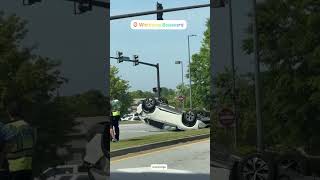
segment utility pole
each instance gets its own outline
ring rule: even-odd
[[[260,66],[259,53],[258,40],[257,23],[256,4],[256,0],[252,0],[252,7],[253,15],[252,19],[253,31],[253,49],[254,53],[255,71],[255,88],[256,104],[256,108],[257,128],[257,148],[258,152],[263,152],[263,128],[262,119],[261,104],[261,100],[260,81]]]
[[[233,23],[233,17],[232,4],[232,0],[229,0],[229,4],[228,2],[229,8],[229,19],[230,37],[230,50],[231,58],[232,76],[232,92],[233,108],[235,121],[234,134],[234,144],[235,148],[237,147],[237,143],[238,125],[237,113],[236,104],[236,86],[235,71],[234,52],[234,42]]]

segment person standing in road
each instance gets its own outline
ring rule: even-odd
[[[111,102],[111,123],[113,130],[114,128],[115,136],[115,140],[118,141],[119,141],[120,134],[119,123],[121,116],[120,117],[121,113],[120,111],[121,107],[121,102],[117,99],[113,99]],[[111,132],[111,129],[110,130]]]
[[[9,102],[6,106],[7,112],[10,119],[10,122],[5,125],[12,133],[13,131],[15,135],[11,138],[10,147],[7,153],[7,157],[9,166],[9,170],[11,178],[11,180],[32,180],[32,160],[33,148],[35,139],[35,135],[32,127],[25,121],[24,122],[20,104],[14,101],[15,102]]]
[[[112,120],[112,111],[110,114],[110,119],[111,119],[110,123],[110,127],[109,131],[110,135],[110,141],[115,142],[117,141],[115,135],[114,128],[113,127],[113,123],[111,122]]]

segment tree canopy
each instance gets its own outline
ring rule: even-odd
[[[128,81],[121,79],[122,78],[118,75],[119,71],[117,67],[113,66],[111,66],[110,69],[110,97],[113,98],[118,99],[121,103],[122,104],[121,111],[123,113],[127,113],[128,111],[128,109],[131,105],[133,101],[133,100],[129,93],[129,87],[130,89],[129,83]]]
[[[192,61],[190,67],[191,67],[192,93],[192,97],[193,107],[204,108],[210,109],[209,108],[210,104],[209,106],[208,98],[206,98],[210,96],[210,86],[211,82],[210,69],[210,20],[208,19],[206,23],[206,27],[207,27],[206,31],[204,33],[204,38],[202,42],[202,45],[200,49],[200,52],[193,55],[192,57]],[[189,74],[185,75],[188,79],[189,75]]]
[[[67,82],[58,69],[61,62],[50,58],[37,55],[33,53],[33,47],[23,47],[21,41],[26,37],[27,31],[26,26],[27,22],[15,15],[5,15],[2,11],[0,14],[0,103],[1,121],[8,119],[5,109],[6,102],[14,101],[21,104],[24,118],[34,127],[38,129],[37,143],[35,149],[34,171],[38,171],[40,168],[57,163],[62,160],[56,156],[56,147],[63,145],[66,141],[66,135],[70,132],[74,124],[73,117],[68,108],[64,107],[57,101],[56,96],[61,85]]]
[[[272,133],[267,138],[268,143],[283,143],[289,146],[307,146],[314,143],[319,142],[320,134],[316,127],[320,126],[320,118],[319,114],[320,106],[320,36],[319,32],[320,26],[320,2],[316,0],[295,0],[287,1],[268,0],[259,4],[257,13],[259,41],[259,55],[261,63],[266,69],[262,76],[263,82],[262,86],[264,107],[263,115],[266,129],[275,129],[281,127],[281,131]],[[248,53],[252,53],[252,39],[247,39],[244,44],[244,50]]]

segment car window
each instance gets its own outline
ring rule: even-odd
[[[56,171],[57,174],[68,174],[69,172],[69,174],[73,173],[73,168],[57,168]]]
[[[63,176],[58,180],[70,180],[72,177],[73,176]]]
[[[81,175],[79,176],[74,180],[88,180],[88,175]]]

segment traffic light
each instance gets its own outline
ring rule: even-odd
[[[24,0],[22,1],[23,5],[30,5],[34,4],[38,2],[41,2],[43,0]]]
[[[118,63],[119,63],[123,62],[123,53],[119,51],[117,51],[117,57]]]
[[[153,90],[154,93],[157,93],[158,92],[158,88],[156,87],[154,87]],[[162,88],[160,88],[160,93],[162,90]]]
[[[163,16],[162,18],[163,15],[163,12],[158,12],[157,15],[157,20],[163,20]],[[162,4],[157,2],[157,6],[156,4],[157,10],[163,10],[163,8]]]
[[[75,14],[78,14],[76,10],[76,5],[78,2],[78,7],[77,9],[79,10],[79,14],[81,14],[88,11],[92,10],[92,1],[94,0],[77,0],[79,1],[74,1],[74,8],[75,8],[74,10]]]
[[[227,0],[213,0],[211,4],[210,4],[212,8],[218,8],[225,7],[226,1]]]
[[[133,62],[134,60],[133,65],[135,66],[139,65],[139,56],[137,55],[133,55]]]

